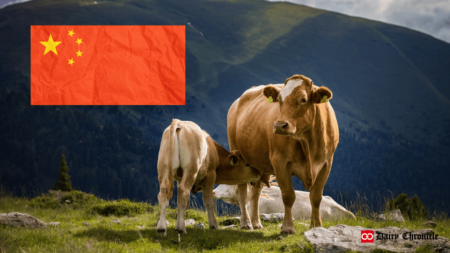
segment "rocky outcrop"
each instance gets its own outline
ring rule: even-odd
[[[384,221],[385,220],[389,220],[399,222],[403,222],[405,221],[404,218],[401,213],[400,209],[396,209],[386,214],[380,214],[375,218],[378,220]]]
[[[0,216],[0,224],[4,225],[13,226],[25,227],[34,228],[47,228],[47,224],[44,222],[28,214],[24,213],[13,212],[11,213],[1,213]]]
[[[271,221],[275,223],[277,223],[283,221],[284,217],[284,213],[273,213],[269,214],[260,214],[261,220],[266,221]]]
[[[189,220],[185,220],[185,226],[195,225],[195,220],[193,219],[187,219]]]
[[[370,252],[375,249],[382,250],[386,250],[392,252],[413,252],[419,247],[425,244],[430,244],[435,252],[443,252],[450,253],[450,243],[449,239],[435,234],[431,229],[411,230],[392,227],[372,230],[374,233],[373,243],[361,243],[361,235],[363,230],[371,230],[363,227],[357,226],[338,225],[329,228],[317,227],[305,232],[305,236],[308,242],[312,244],[317,252],[345,252],[349,251],[366,252]]]
[[[432,221],[428,221],[422,224],[422,225],[426,227],[429,227],[434,228],[438,225],[434,222]]]

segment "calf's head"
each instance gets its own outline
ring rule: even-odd
[[[263,89],[263,93],[267,98],[272,97],[273,102],[278,102],[280,106],[280,115],[274,123],[274,134],[287,135],[296,137],[300,137],[301,133],[306,130],[311,124],[314,118],[316,105],[332,98],[332,92],[324,86],[320,87],[315,86],[310,78],[300,75],[294,75],[286,80],[284,86],[281,90],[273,85],[269,85]]]

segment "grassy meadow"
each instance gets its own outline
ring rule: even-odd
[[[281,235],[279,223],[263,222],[264,229],[252,231],[236,229],[208,230],[208,221],[206,213],[202,210],[190,209],[186,212],[185,219],[195,219],[196,223],[201,222],[205,225],[206,229],[196,228],[192,226],[187,226],[187,234],[182,234],[178,244],[178,235],[174,228],[177,210],[169,208],[166,216],[170,224],[165,237],[156,233],[156,223],[159,217],[159,207],[148,205],[145,211],[139,210],[131,215],[117,216],[113,214],[108,216],[100,215],[98,209],[112,211],[114,205],[121,201],[107,201],[101,200],[96,204],[76,205],[76,200],[70,204],[64,203],[52,208],[47,208],[34,204],[31,199],[3,194],[0,198],[0,213],[15,212],[27,213],[45,222],[60,222],[59,226],[40,229],[0,226],[0,252],[149,252],[314,252],[313,247],[308,243],[303,235],[309,228],[300,223],[309,223],[308,220],[295,221],[296,235]],[[357,213],[357,220],[346,220],[324,221],[324,227],[333,226],[339,224],[356,225],[368,228],[379,228],[393,226],[414,229],[421,229],[423,221],[407,221],[403,223],[389,221],[377,222]],[[434,217],[438,226],[434,230],[439,236],[450,237],[450,220],[444,217]],[[229,214],[218,218],[218,222],[237,215]],[[116,218],[120,218],[121,224],[109,223]],[[88,222],[90,226],[85,226],[82,222]],[[422,248],[420,252],[430,252]]]

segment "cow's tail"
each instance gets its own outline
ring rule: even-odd
[[[168,166],[169,164],[168,178],[167,176],[168,181],[167,183],[168,189],[167,193],[168,199],[171,199],[173,194],[174,184],[174,171],[173,164],[174,156],[177,152],[176,151],[178,148],[176,135],[176,131],[179,125],[180,120],[176,119],[173,119],[169,129],[169,155],[170,153],[169,159]]]

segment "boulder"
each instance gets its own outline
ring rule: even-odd
[[[185,220],[185,226],[195,225],[193,224],[195,224],[195,220],[193,219],[187,219],[189,220]]]
[[[400,209],[396,209],[390,212],[385,215],[386,214],[380,214],[376,217],[378,221],[379,220],[390,220],[398,222],[403,222],[405,221],[401,213]]]
[[[436,228],[435,227],[437,226],[435,222],[431,221],[428,221],[422,224],[422,225],[426,227]]]
[[[13,212],[11,213],[1,213],[0,216],[0,224],[11,226],[27,227],[32,228],[47,228],[47,224],[40,220],[28,214],[24,213]]]
[[[110,221],[109,223],[113,223],[120,224],[121,223],[119,219],[118,218],[114,218],[116,219]]]
[[[349,226],[340,224],[327,229],[322,227],[313,228],[306,232],[304,234],[308,242],[312,244],[316,252],[345,252],[349,251],[364,252],[370,252],[374,250],[385,250],[391,252],[413,252],[419,247],[425,244],[430,244],[435,252],[445,252],[450,253],[450,243],[449,239],[435,234],[431,229],[411,230],[392,227],[378,229],[374,229],[374,243],[361,243],[361,231],[370,229],[357,226]]]
[[[263,221],[271,221],[275,223],[277,223],[283,221],[284,217],[284,213],[273,213],[269,214],[261,214],[260,216]]]
[[[199,223],[195,225],[195,227],[204,229],[205,227],[203,223],[199,222]]]

